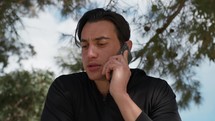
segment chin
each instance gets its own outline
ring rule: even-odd
[[[95,76],[89,76],[90,80],[96,81],[99,80],[103,80],[105,78],[103,77],[99,76],[101,77]]]
[[[103,75],[94,73],[93,74],[87,73],[88,76],[90,80],[94,80],[92,81],[99,80],[103,80],[105,77]]]

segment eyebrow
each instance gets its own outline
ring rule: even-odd
[[[108,37],[102,36],[100,37],[95,38],[92,40],[96,41],[105,40],[111,39]],[[81,42],[87,42],[89,40],[85,39],[81,39],[80,43]]]

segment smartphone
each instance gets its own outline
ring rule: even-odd
[[[120,49],[118,53],[118,54],[122,54],[123,56],[124,51],[127,50],[128,50],[128,64],[131,62],[132,58],[132,56],[130,51],[126,43],[124,43],[122,47]]]

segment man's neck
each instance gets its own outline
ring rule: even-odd
[[[104,96],[106,96],[108,94],[109,90],[110,82],[106,80],[96,80],[98,81],[94,81],[100,93]]]

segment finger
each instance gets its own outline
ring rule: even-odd
[[[105,75],[107,80],[110,80],[112,75],[112,70],[108,68],[106,71]]]
[[[111,59],[109,57],[109,59],[104,65],[102,70],[102,74],[105,75],[106,73],[107,68],[109,64],[110,62],[111,64]]]
[[[107,80],[109,80],[111,76],[111,70],[109,66],[110,66],[112,62],[111,61],[110,59],[109,61],[107,61],[103,67],[102,74],[103,75],[105,76]]]
[[[109,62],[106,62],[103,67],[102,71],[102,75],[105,75],[106,74],[106,70],[108,63]]]
[[[106,64],[104,64],[102,70],[102,75],[104,75],[105,69]]]
[[[123,54],[124,60],[125,58],[126,63],[128,63],[128,55],[129,51],[127,50],[125,50]]]
[[[117,67],[117,66],[121,64],[118,60],[112,60],[108,62],[105,68],[105,75],[107,80],[110,80],[112,75],[114,72],[114,71]]]

